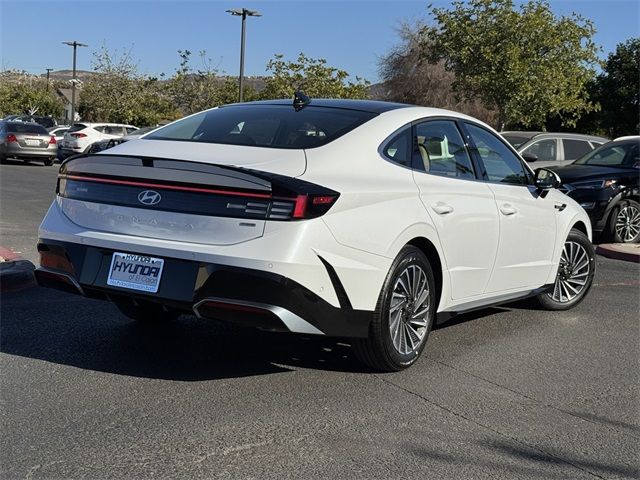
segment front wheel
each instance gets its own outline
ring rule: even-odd
[[[537,299],[541,306],[548,310],[568,310],[582,301],[591,287],[596,269],[595,258],[595,252],[593,246],[585,234],[578,230],[573,229],[569,234],[564,244],[554,285],[551,292],[540,294]]]
[[[626,200],[621,202],[612,215],[610,223],[610,235],[615,243],[638,243],[640,240],[640,204],[633,200]]]
[[[422,251],[412,246],[405,246],[394,261],[381,291],[370,327],[368,339],[355,339],[353,345],[355,354],[364,363],[377,370],[386,371],[397,371],[408,367],[417,361],[425,345],[434,320],[436,295],[434,277],[428,260]]]

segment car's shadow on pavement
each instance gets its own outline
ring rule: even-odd
[[[89,300],[60,292],[35,287],[19,292],[4,294],[0,305],[0,349],[3,353],[86,369],[130,376],[187,381],[196,381],[280,373],[303,368],[356,373],[367,373],[372,371],[359,363],[354,356],[348,340],[301,335],[262,332],[257,330],[232,326],[219,322],[198,319],[193,316],[183,315],[176,322],[143,324],[124,318],[114,306],[106,302]],[[456,317],[435,328],[440,329],[496,313],[502,309],[486,309]]]
[[[141,324],[123,317],[110,303],[89,300],[55,291],[35,287],[19,292],[4,294],[0,306],[0,350],[4,353],[87,369],[131,376],[188,381],[193,381],[281,373],[300,368],[309,368],[355,372],[367,371],[352,356],[350,345],[331,338],[262,332],[199,319],[186,315],[171,323]]]
[[[31,167],[45,167],[44,163],[40,160],[34,159],[36,160],[30,160],[28,161],[11,158],[6,158],[0,162],[0,164],[13,165],[21,165]],[[51,167],[46,167],[49,168]]]

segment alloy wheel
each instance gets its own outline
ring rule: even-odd
[[[393,288],[389,311],[389,327],[392,341],[395,348],[400,354],[406,355],[419,348],[426,336],[430,310],[430,292],[426,274],[419,265],[408,265],[397,278]]]
[[[637,237],[640,230],[640,211],[633,205],[627,205],[620,209],[616,217],[615,227],[615,231],[618,237],[624,242],[631,242]]]
[[[579,243],[572,241],[567,241],[564,245],[561,256],[560,263],[553,291],[552,293],[548,294],[554,301],[561,303],[567,303],[573,300],[580,295],[587,285],[590,271],[590,260],[589,255],[585,248]]]

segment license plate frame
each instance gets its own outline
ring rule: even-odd
[[[162,277],[165,259],[144,255],[119,252],[113,252],[107,278],[107,285],[122,288],[150,293],[157,293],[159,288]]]

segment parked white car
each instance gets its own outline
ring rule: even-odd
[[[576,306],[588,292],[596,269],[589,217],[576,202],[555,188],[561,183],[557,175],[543,168],[534,173],[497,131],[471,117],[445,110],[373,101],[298,99],[294,102],[282,100],[230,105],[198,113],[95,155],[78,156],[64,163],[60,170],[57,195],[39,229],[40,266],[35,273],[39,284],[113,302],[126,316],[139,321],[156,322],[187,313],[263,329],[352,338],[355,353],[364,362],[379,370],[397,370],[411,366],[422,352],[434,321],[478,308],[534,296],[543,309],[562,310]]]
[[[131,125],[110,123],[91,123],[83,122],[72,125],[65,134],[61,144],[61,157],[65,158],[69,156],[84,153],[95,142],[108,139],[119,138],[132,133],[137,130],[137,127]]]

